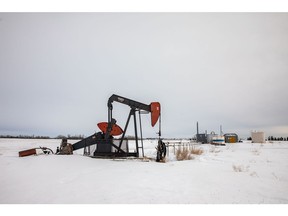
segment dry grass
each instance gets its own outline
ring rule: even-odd
[[[187,160],[191,160],[196,158],[192,155],[199,155],[203,154],[204,150],[201,148],[192,147],[192,149],[190,149],[187,147],[179,147],[176,152],[176,158],[178,161]]]
[[[179,147],[176,152],[176,158],[178,161],[187,160],[191,160],[195,158],[191,155],[191,154],[187,147],[182,147],[184,148]]]
[[[234,165],[232,166],[234,171],[237,172],[243,172],[244,168],[243,166],[239,165]]]
[[[234,171],[237,172],[245,172],[249,171],[249,166],[246,166],[246,167],[243,165],[234,165],[232,166]]]
[[[204,150],[201,148],[195,148],[193,145],[191,152],[190,150],[191,154],[200,155],[204,153]]]

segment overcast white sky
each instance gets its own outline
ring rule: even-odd
[[[162,137],[193,137],[196,132],[196,122],[199,122],[200,132],[219,132],[219,125],[223,126],[223,132],[234,132],[246,139],[252,130],[264,131],[268,135],[288,137],[288,13],[0,13],[0,134],[28,134],[56,136],[60,134],[83,134],[87,136],[98,130],[96,123],[107,120],[107,100],[114,93],[147,104],[153,101],[159,101],[162,106]],[[130,109],[122,104],[114,104],[114,116],[123,128]],[[146,137],[156,137],[157,128],[150,128],[150,117],[146,115],[143,119],[143,132]],[[131,123],[130,131],[132,135],[133,128]]]

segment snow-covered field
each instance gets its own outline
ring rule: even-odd
[[[248,142],[232,144],[226,144],[226,146],[213,146],[209,144],[199,145],[195,148],[202,148],[205,152],[201,155],[195,155],[193,160],[177,161],[174,154],[174,149],[170,148],[166,163],[157,163],[153,160],[125,159],[96,159],[83,156],[83,150],[78,150],[72,155],[48,155],[40,154],[36,156],[18,157],[18,152],[26,149],[43,146],[55,149],[60,144],[61,140],[0,139],[0,204],[63,204],[67,203],[74,204],[82,203],[87,204],[161,204],[200,204],[204,203],[215,204],[232,204],[236,203],[249,204],[259,203],[278,204],[288,204],[288,142],[279,142],[260,144],[253,144]],[[144,142],[145,153],[147,157],[156,158],[156,141],[149,140]],[[72,144],[77,141],[68,141]]]

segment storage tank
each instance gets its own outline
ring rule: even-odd
[[[225,140],[224,136],[222,136],[216,135],[218,136],[214,136],[212,139],[211,145],[212,144],[217,145],[225,145]]]
[[[264,132],[251,132],[252,143],[265,143],[265,136]]]
[[[207,134],[207,143],[212,143],[213,137],[217,136],[217,133],[216,135],[214,131],[213,131],[209,134]]]

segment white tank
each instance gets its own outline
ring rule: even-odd
[[[225,137],[223,136],[214,136],[212,139],[212,144],[219,145],[225,145]]]
[[[264,132],[251,132],[252,143],[265,143],[265,136]]]

